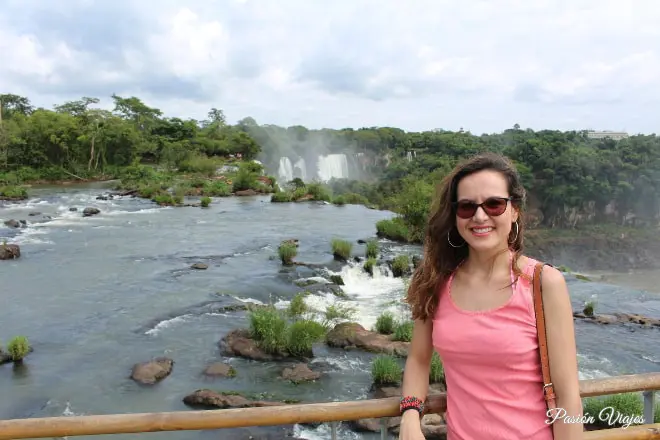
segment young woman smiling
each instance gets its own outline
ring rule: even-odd
[[[461,164],[442,182],[439,195],[429,217],[426,234],[423,260],[413,276],[407,295],[415,321],[411,346],[405,367],[401,404],[402,418],[399,439],[404,440],[423,440],[420,418],[427,395],[430,361],[434,349],[443,361],[447,390],[447,439],[452,440],[572,440],[582,438],[582,423],[568,423],[579,419],[582,413],[572,310],[564,276],[552,266],[544,266],[541,281],[550,369],[557,407],[565,411],[566,422],[561,418],[551,423],[546,405],[533,300],[532,279],[537,261],[523,255],[525,191],[514,165],[504,156],[488,153],[475,157]]]

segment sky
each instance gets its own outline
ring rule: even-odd
[[[312,128],[392,126],[411,131],[463,128],[476,134],[500,132],[518,123],[522,128],[572,130],[625,130],[631,134],[656,132],[660,110],[660,1],[651,0],[235,0],[0,0],[0,92],[27,96],[33,104],[47,108],[86,96],[101,98],[100,107],[112,108],[111,95],[136,96],[172,117],[204,119],[212,106],[223,110],[230,124],[250,115],[260,124],[303,125]]]

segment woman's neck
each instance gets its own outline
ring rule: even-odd
[[[488,278],[493,274],[505,271],[509,271],[511,267],[512,252],[508,249],[505,249],[487,253],[471,251],[462,266],[464,271],[472,276]]]

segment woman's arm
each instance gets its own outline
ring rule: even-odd
[[[427,396],[429,385],[429,380],[430,364],[433,351],[432,342],[432,321],[430,317],[427,321],[415,320],[410,348],[405,365],[402,389],[402,396],[413,396],[425,401]],[[414,410],[407,410],[402,417],[402,425],[416,424],[420,427],[420,417],[418,412]]]
[[[581,439],[583,435],[583,424],[579,422],[583,413],[582,402],[580,394],[573,312],[569,294],[563,274],[553,267],[545,266],[543,270],[542,287],[548,349],[550,373],[556,396],[556,406],[565,411],[566,423],[562,417],[556,419],[553,424],[554,438],[565,440]]]

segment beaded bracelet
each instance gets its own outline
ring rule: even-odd
[[[424,402],[418,398],[413,396],[405,396],[400,401],[400,413],[403,414],[406,410],[413,409],[419,412],[420,416],[421,416],[424,410]]]

